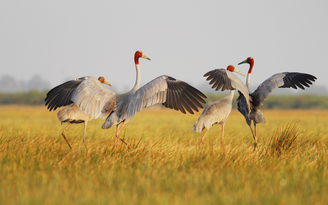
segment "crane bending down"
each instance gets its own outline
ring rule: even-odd
[[[72,148],[67,139],[66,140],[65,131],[73,124],[84,123],[84,127],[83,142],[85,146],[86,150],[88,150],[85,141],[86,130],[88,121],[92,120],[93,118],[91,115],[87,114],[80,110],[80,109],[75,103],[71,103],[62,109],[57,113],[58,120],[62,123],[68,122],[69,123],[67,127],[61,133],[63,137],[67,143],[71,150]],[[98,83],[100,87],[101,86],[105,86],[100,84],[102,83],[106,84],[110,86],[111,86],[105,79],[104,77],[99,77],[97,82],[95,79],[94,83]],[[64,83],[64,84],[68,85],[77,81],[82,81],[86,79],[87,78],[92,78],[92,76],[88,77],[86,77],[78,79]],[[60,89],[63,87],[59,88]],[[66,91],[61,91],[64,92]]]
[[[292,88],[296,89],[299,88],[305,90],[304,86],[309,87],[317,78],[312,75],[304,73],[292,72],[284,72],[275,74],[266,80],[258,86],[256,90],[252,93],[250,93],[251,98],[251,102],[250,102],[246,99],[244,95],[240,95],[237,99],[237,104],[239,112],[245,116],[246,122],[250,128],[255,142],[253,147],[256,148],[257,144],[257,130],[256,125],[259,123],[264,123],[266,122],[262,112],[261,113],[260,109],[268,95],[276,88]],[[246,81],[246,85],[249,91],[250,78],[253,66],[254,66],[254,60],[252,57],[248,57],[247,59],[239,63],[238,65],[246,63],[250,65],[248,72]],[[246,106],[251,103],[251,109],[250,113]],[[255,134],[251,126],[251,121],[253,121]]]
[[[82,81],[78,81],[67,84],[58,85],[64,89],[52,89],[47,95],[46,104],[50,110],[74,102],[81,110],[95,118],[101,117],[107,119],[102,126],[103,130],[116,126],[116,131],[114,145],[116,147],[117,138],[123,141],[119,136],[120,131],[129,120],[137,113],[143,109],[155,104],[161,103],[166,107],[181,111],[183,113],[189,112],[194,115],[194,111],[198,112],[198,108],[203,108],[201,103],[205,103],[204,99],[206,96],[198,90],[185,82],[178,80],[166,75],[159,76],[145,85],[139,88],[140,80],[139,58],[151,60],[140,51],[136,51],[134,58],[136,70],[136,81],[134,87],[128,92],[124,94],[116,94],[109,89],[93,83],[95,79],[91,78],[88,78]]]
[[[201,140],[200,145],[201,146],[203,142],[205,136],[209,129],[215,124],[220,124],[222,127],[222,131],[221,135],[222,141],[222,146],[223,144],[224,133],[224,129],[225,123],[232,109],[232,100],[234,95],[234,91],[237,89],[245,96],[247,100],[246,102],[249,102],[249,95],[247,87],[242,83],[240,79],[235,76],[232,72],[236,72],[244,76],[244,75],[233,66],[229,65],[226,70],[224,69],[215,69],[208,72],[203,76],[208,78],[205,80],[211,80],[209,83],[210,85],[213,84],[212,88],[216,88],[216,91],[222,87],[222,91],[226,90],[230,90],[230,94],[227,96],[219,100],[212,103],[205,108],[195,124],[192,126],[193,133],[197,132],[201,132],[205,128],[207,129]]]

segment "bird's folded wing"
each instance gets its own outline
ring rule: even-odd
[[[111,104],[112,106],[112,110],[116,109],[116,94],[108,88],[105,84],[101,83],[98,79],[92,76],[90,76],[83,81],[79,85],[74,91],[72,95],[71,100],[83,111],[91,116],[91,118],[96,118],[100,117],[104,119],[110,114],[111,110],[107,108],[105,112],[103,109],[106,105]]]
[[[249,117],[250,117],[249,115],[251,107],[250,109],[249,105],[250,104],[246,102],[248,102],[243,94],[239,91],[239,96],[236,101],[237,101],[237,108],[240,113],[245,117],[246,123],[250,126],[251,126],[251,122]]]
[[[193,110],[198,112],[197,108],[203,108],[201,103],[205,103],[204,99],[202,99],[207,97],[201,92],[195,88],[184,82],[165,75],[156,78],[140,88],[131,96],[130,103],[127,111],[124,118],[128,121],[131,118],[138,112],[140,112],[142,109],[158,103],[162,103],[166,107],[177,110],[179,110],[183,113],[186,113],[186,109],[189,113],[193,114]]]

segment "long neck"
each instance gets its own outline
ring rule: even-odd
[[[251,73],[248,73],[247,75],[246,84],[246,88],[247,86],[249,93],[250,91],[250,81]]]
[[[228,94],[230,101],[232,101],[234,94],[235,90],[231,90],[229,96]]]
[[[136,81],[134,86],[132,90],[136,91],[137,90],[139,89],[140,81],[140,74],[139,63],[137,60],[135,65],[136,69]]]
[[[248,89],[250,93],[250,80],[252,69],[254,65],[254,64],[253,60],[250,64],[250,67],[248,71],[246,82],[246,86]]]

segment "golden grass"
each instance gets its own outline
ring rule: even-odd
[[[72,125],[66,135],[73,148],[72,152],[60,134],[64,127],[56,118],[56,112],[48,112],[45,107],[11,106],[0,106],[0,204],[327,204],[328,182],[327,161],[328,131],[327,110],[276,111],[268,110],[263,111],[268,123],[258,125],[258,151],[253,152],[253,140],[244,118],[234,109],[226,123],[224,150],[221,146],[221,126],[217,125],[210,129],[201,148],[198,146],[203,133],[191,134],[191,127],[200,115],[184,115],[168,109],[147,109],[136,115],[121,132],[121,136],[132,146],[129,150],[123,143],[113,150],[115,129],[105,130],[100,129],[103,120],[99,119],[89,122],[86,139],[89,151],[87,154],[82,142],[83,125]]]

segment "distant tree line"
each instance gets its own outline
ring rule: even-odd
[[[31,90],[27,92],[7,93],[0,93],[0,104],[4,105],[7,104],[12,104],[31,105],[37,105],[44,104],[44,101],[47,91],[43,91],[43,92],[36,90]]]
[[[20,80],[22,81],[16,80],[13,76],[7,75],[5,75],[0,78],[0,92],[3,93],[10,93],[23,92],[27,92],[31,90],[45,90],[50,88],[50,86],[48,82],[42,79],[41,78],[40,76],[36,75],[27,81]]]
[[[267,97],[262,107],[262,109],[328,109],[328,96],[326,95],[272,95],[272,94]],[[219,99],[223,98],[226,94],[225,95],[219,94],[221,95],[213,94],[207,94],[207,103],[210,103]],[[239,95],[235,95],[233,101],[233,108],[237,108],[237,104],[236,100],[238,96]]]
[[[264,109],[328,109],[328,96],[324,95],[269,95],[262,107]],[[27,92],[11,93],[0,93],[0,105],[16,104],[23,105],[40,105],[44,104],[44,100],[46,96],[47,91],[32,90]],[[211,94],[207,93],[207,98],[206,100],[208,104],[212,102],[222,98],[228,94]],[[237,107],[236,99],[238,98],[236,94],[233,101],[233,108]]]

